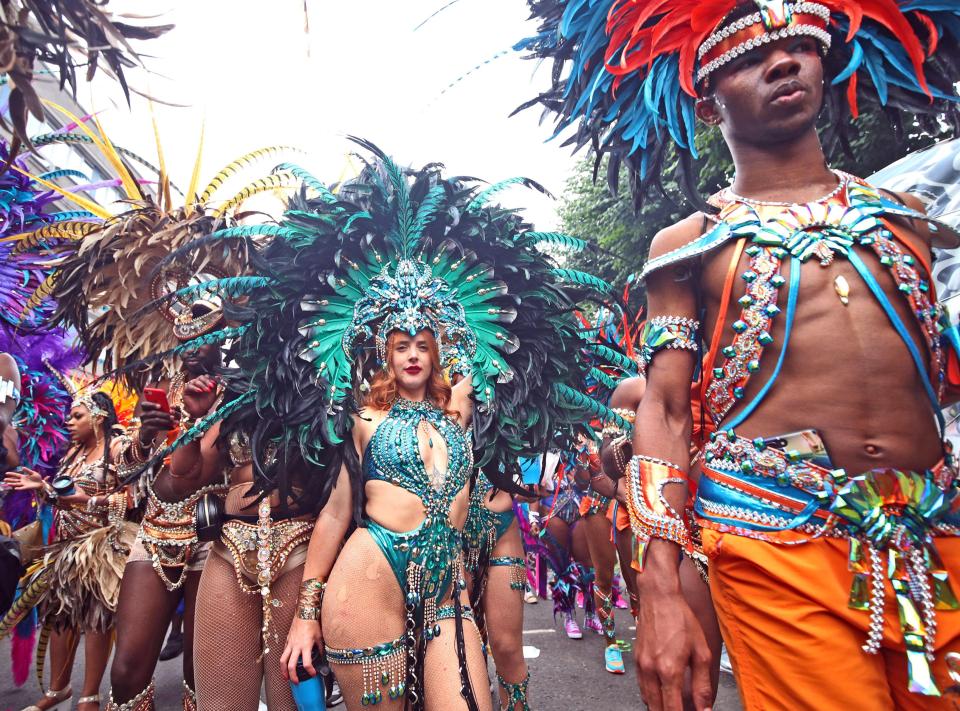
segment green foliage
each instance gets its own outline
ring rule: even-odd
[[[650,243],[657,232],[689,215],[693,209],[686,203],[676,179],[677,159],[675,153],[665,159],[664,192],[649,195],[637,211],[626,187],[629,179],[625,169],[621,173],[621,188],[617,196],[612,196],[605,182],[593,180],[594,158],[591,154],[579,163],[574,174],[568,181],[562,196],[559,213],[563,232],[590,240],[596,246],[569,256],[566,262],[570,267],[597,275],[618,288],[626,283],[627,278],[639,270],[647,258]],[[839,150],[831,164],[836,168],[861,176],[869,175],[905,155],[948,137],[946,129],[931,134],[916,124],[906,126],[900,136],[884,117],[876,113],[865,113],[855,124],[856,137],[851,140],[852,157]],[[697,141],[700,175],[698,186],[700,195],[708,196],[733,180],[733,164],[719,129],[700,130]],[[605,161],[597,175],[605,175]],[[643,298],[637,290],[633,296]]]

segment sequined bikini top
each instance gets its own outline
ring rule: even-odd
[[[752,414],[768,394],[780,372],[787,350],[797,305],[802,264],[813,258],[826,268],[839,256],[848,260],[883,309],[907,347],[926,388],[929,399],[938,417],[946,356],[942,335],[947,327],[942,308],[936,303],[928,268],[905,240],[898,238],[887,219],[902,215],[926,221],[932,234],[950,228],[883,196],[877,189],[854,177],[839,172],[840,186],[827,197],[805,204],[768,204],[736,198],[723,202],[715,228],[687,245],[648,262],[643,272],[644,277],[663,267],[712,251],[731,241],[740,242],[750,261],[740,276],[745,285],[745,293],[739,300],[740,316],[732,325],[732,341],[705,361],[705,405],[714,423],[730,430]],[[918,320],[928,351],[922,355],[879,283],[861,257],[863,250],[871,250],[888,270]],[[765,347],[773,343],[772,324],[777,317],[785,319],[785,329],[777,364],[768,380],[734,417],[725,420],[727,413],[744,398],[747,383],[759,367]],[[781,309],[780,294],[786,286],[786,305]],[[790,263],[788,278],[782,275],[784,263]]]
[[[429,513],[446,515],[454,499],[467,483],[473,465],[473,454],[469,437],[458,424],[430,402],[398,399],[391,408],[387,416],[378,426],[366,449],[363,465],[364,479],[383,481],[396,485],[420,497]],[[437,471],[428,472],[421,456],[418,432],[423,422],[431,426],[429,435],[431,447],[438,437],[443,439],[447,449],[447,469],[444,474]]]

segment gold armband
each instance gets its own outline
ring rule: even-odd
[[[297,611],[297,618],[305,620],[317,620],[319,619],[323,596],[326,587],[326,583],[315,578],[312,578],[302,582],[300,590]]]
[[[638,570],[642,571],[650,538],[659,538],[677,543],[686,552],[692,551],[691,531],[682,511],[678,513],[663,497],[663,487],[669,484],[688,484],[688,476],[681,468],[667,461],[643,455],[635,455],[630,461],[627,479],[628,494],[627,499],[632,529],[637,539],[637,546],[635,560]]]

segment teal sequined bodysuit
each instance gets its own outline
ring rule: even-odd
[[[378,703],[382,699],[384,687],[392,700],[408,692],[411,697],[419,693],[418,667],[424,644],[440,633],[439,620],[456,617],[462,585],[461,556],[462,534],[448,519],[455,499],[467,484],[473,463],[471,440],[458,424],[429,402],[416,402],[400,399],[392,406],[387,416],[377,427],[364,453],[362,468],[364,481],[385,481],[419,496],[426,514],[423,522],[411,531],[397,533],[366,517],[364,525],[388,561],[405,596],[406,632],[398,639],[368,648],[354,649],[326,649],[329,661],[342,664],[359,664],[363,665],[364,693],[361,701],[364,706]],[[428,472],[421,455],[419,432],[425,422],[429,427],[430,447],[441,437],[447,448],[447,472]],[[469,609],[462,609],[462,617],[470,617]]]

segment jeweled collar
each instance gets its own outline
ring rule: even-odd
[[[416,414],[423,415],[428,415],[437,413],[442,414],[439,408],[433,403],[427,399],[419,401],[415,401],[400,397],[396,397],[390,409],[391,412]]]
[[[775,208],[773,214],[764,206],[757,206],[735,200],[719,201],[720,213],[711,218],[717,221],[716,226],[698,238],[679,248],[648,261],[641,272],[641,280],[660,269],[710,252],[734,239],[745,237],[758,244],[782,246],[787,251],[803,253],[806,247],[811,247],[803,259],[814,256],[824,259],[827,255],[824,248],[816,249],[816,244],[791,244],[792,240],[802,240],[804,234],[820,226],[854,236],[875,229],[882,218],[904,216],[925,221],[933,234],[953,230],[949,226],[885,197],[875,188],[856,177],[841,173],[846,182],[843,190],[827,199]],[[842,247],[844,239],[840,239],[838,245]]]

